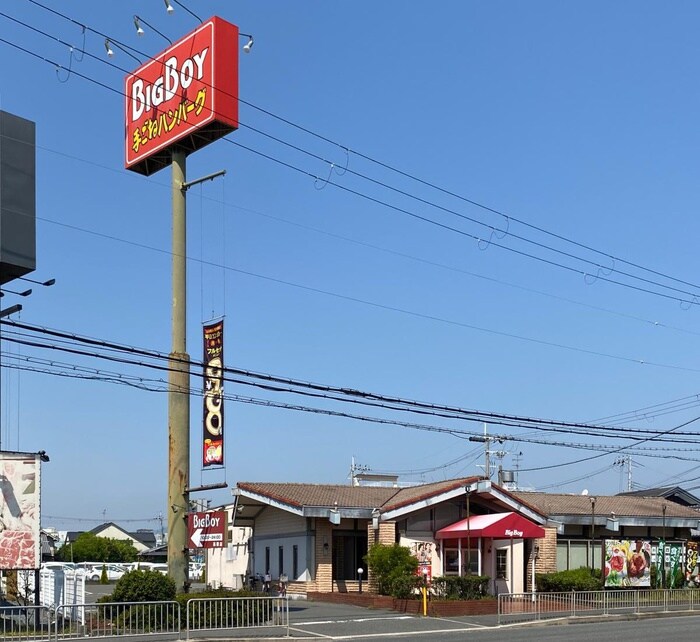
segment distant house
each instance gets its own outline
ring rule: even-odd
[[[167,563],[167,544],[160,544],[148,549],[139,552],[138,555],[139,560],[155,563]]]
[[[156,546],[156,538],[155,534],[152,530],[142,529],[130,533],[113,522],[107,522],[96,527],[88,531],[98,537],[129,541],[136,549],[138,553],[150,550]],[[68,531],[63,545],[68,545],[75,542],[78,537],[85,531]]]
[[[40,532],[41,556],[41,561],[49,561],[53,560],[59,544],[59,537],[57,532],[43,528]]]
[[[156,546],[156,538],[153,530],[138,530],[135,532],[128,532],[113,522],[109,522],[91,529],[90,532],[99,537],[130,541],[139,553],[150,549]]]

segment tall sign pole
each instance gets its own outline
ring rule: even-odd
[[[190,444],[190,370],[186,344],[186,190],[194,184],[218,176],[221,172],[187,183],[186,178],[186,156],[234,131],[238,126],[238,27],[218,17],[214,16],[127,76],[125,80],[125,167],[129,170],[148,176],[172,164],[172,348],[169,356],[168,435],[168,535],[167,539],[168,571],[178,590],[188,590],[188,531]]]
[[[189,389],[190,385],[189,356],[186,349],[186,192],[184,185],[186,178],[186,153],[181,148],[172,149],[172,349],[170,355],[168,418],[169,457],[168,476],[168,535],[167,546],[169,574],[180,591],[188,589],[187,523],[186,519],[188,506],[190,431],[189,427],[190,407]]]

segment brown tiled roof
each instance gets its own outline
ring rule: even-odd
[[[333,507],[336,501],[339,508],[376,508],[381,506],[400,490],[396,488],[364,486],[288,483],[239,482],[238,487],[244,490],[265,496],[285,504],[300,508],[304,506],[314,506]]]
[[[339,508],[379,508],[383,511],[394,510],[461,488],[480,479],[475,476],[466,478],[455,479],[409,487],[398,488],[371,486],[361,486],[291,483],[239,482],[238,487],[246,491],[261,495],[296,508],[307,506],[332,507],[337,502]],[[540,507],[501,488],[499,490],[544,515]]]
[[[468,477],[470,478],[456,479],[443,481],[411,487],[401,488],[395,494],[386,504],[382,506],[382,510],[392,510],[433,497],[449,491],[464,487],[466,484],[478,481],[479,477]]]
[[[700,519],[700,512],[659,497],[647,497],[616,495],[614,496],[595,496],[595,514],[600,515],[608,515],[613,513],[618,517],[661,517],[663,513],[663,505],[666,505],[666,516],[671,517]],[[592,515],[591,496],[585,495],[557,494],[519,491],[511,493],[517,498],[528,503],[547,515]]]

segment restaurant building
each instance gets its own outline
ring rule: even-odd
[[[288,593],[300,595],[312,592],[358,592],[361,577],[369,591],[375,587],[363,557],[374,543],[400,544],[409,548],[419,561],[419,570],[424,576],[461,575],[470,572],[491,576],[489,593],[524,591],[531,583],[538,543],[545,535],[546,515],[534,506],[488,480],[470,477],[408,487],[366,486],[239,482],[234,490],[231,527],[248,526],[253,530],[248,546],[248,578],[270,574],[275,581],[282,575],[288,578]]]

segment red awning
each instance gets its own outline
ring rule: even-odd
[[[518,514],[514,512],[507,512],[484,515],[475,515],[443,528],[436,533],[436,539],[454,539],[470,537],[474,538],[481,537],[499,539],[543,538],[545,533],[543,528]]]

